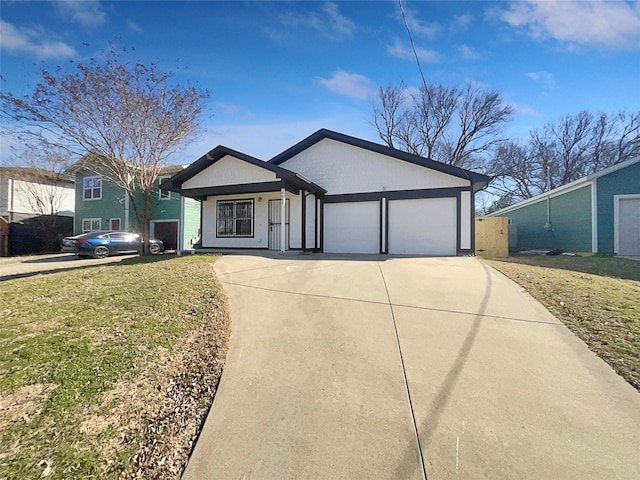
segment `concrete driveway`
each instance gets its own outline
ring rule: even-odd
[[[230,298],[233,331],[229,353],[220,388],[183,478],[314,478],[623,479],[640,478],[640,395],[592,353],[554,317],[510,280],[473,258],[406,258],[299,255],[289,257],[225,256],[216,263],[216,271]]]

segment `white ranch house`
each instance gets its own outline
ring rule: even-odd
[[[297,249],[333,253],[448,255],[474,253],[474,193],[488,185],[490,177],[335,132],[322,129],[266,162],[222,146],[217,147],[165,182],[162,187],[202,201],[201,247],[214,249],[233,248],[284,250]]]

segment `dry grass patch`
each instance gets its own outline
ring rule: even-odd
[[[519,284],[546,307],[631,385],[640,391],[640,262],[612,257],[568,257],[520,256],[486,262]]]
[[[215,257],[207,256],[134,258],[119,263],[2,282],[3,304],[0,314],[0,447],[0,478],[141,478],[179,478],[214,395],[224,362],[229,334],[229,320],[225,297],[213,271]]]

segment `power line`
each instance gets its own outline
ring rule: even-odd
[[[405,26],[410,40],[410,42],[416,61],[421,78],[422,80],[423,86],[427,91],[427,84],[421,66],[420,62],[410,29],[409,25],[407,21],[405,12],[402,0],[398,0],[403,20]]]

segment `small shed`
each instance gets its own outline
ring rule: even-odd
[[[640,256],[640,157],[635,157],[562,186],[495,212],[489,216],[505,216],[509,218],[509,223],[517,227],[517,246],[518,250],[543,249],[560,249],[574,252],[615,253],[622,256]]]

